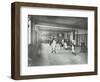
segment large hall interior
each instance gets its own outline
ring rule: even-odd
[[[28,15],[28,66],[46,66],[63,65],[72,65],[83,64],[87,64],[88,62],[88,43],[87,45],[88,39],[88,28],[87,30],[88,24],[88,19],[85,17],[78,17],[60,16],[54,16],[36,15]]]

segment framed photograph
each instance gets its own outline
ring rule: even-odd
[[[11,11],[11,38],[12,36],[11,45],[12,49],[11,50],[11,78],[14,79],[18,80],[23,79],[30,79],[47,78],[62,77],[77,76],[92,75],[96,75],[97,73],[97,7],[86,6],[66,5],[51,4],[31,3],[19,2],[15,2],[11,4],[12,13]]]

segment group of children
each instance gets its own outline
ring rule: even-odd
[[[67,49],[68,47],[68,46],[67,42],[63,39],[59,42],[57,42],[55,38],[53,38],[50,43],[52,49],[52,53],[56,53],[57,44],[58,46],[59,44],[59,49],[64,48],[62,49]],[[75,49],[75,43],[76,45],[75,40],[72,40],[71,43],[71,48],[72,54],[75,54],[76,56]]]

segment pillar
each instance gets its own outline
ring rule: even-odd
[[[35,25],[35,21],[36,20],[32,19],[32,21],[31,25],[32,23],[31,28],[31,41],[32,45],[36,44],[37,40],[37,33],[35,29],[36,28]]]
[[[75,40],[75,31],[73,31],[73,40]]]
[[[67,39],[68,39],[67,36],[68,38],[68,33],[66,31],[64,34],[64,38]]]

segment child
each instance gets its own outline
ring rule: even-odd
[[[52,53],[56,53],[56,41],[57,40],[53,39],[51,45],[52,49]]]
[[[75,40],[72,40],[72,54],[76,55],[75,50]]]

